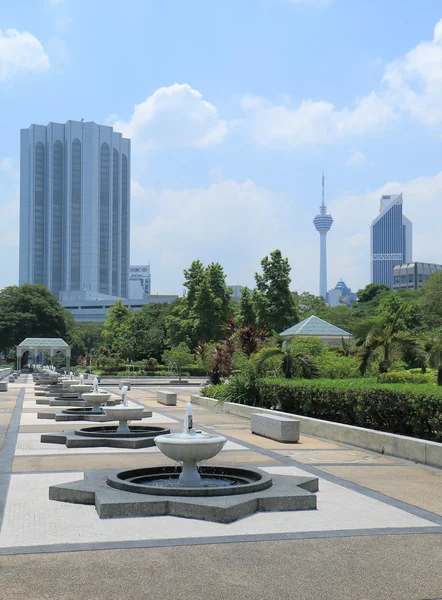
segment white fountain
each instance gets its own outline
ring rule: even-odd
[[[96,376],[93,381],[93,391],[88,393],[83,393],[82,396],[85,401],[87,405],[89,405],[93,407],[91,412],[96,413],[101,413],[100,405],[108,401],[112,394],[105,392],[100,392],[98,388],[98,380]]]
[[[197,463],[211,458],[218,454],[224,446],[227,440],[223,436],[198,432],[193,428],[193,417],[191,404],[187,402],[184,424],[184,428],[182,433],[173,433],[159,436],[155,438],[155,443],[161,452],[169,458],[178,462],[182,462],[182,470],[178,480],[178,487],[199,487],[203,485],[197,467]]]
[[[120,421],[116,433],[119,434],[126,434],[130,433],[130,429],[128,425],[128,421],[137,420],[141,420],[145,409],[143,406],[129,406],[127,397],[128,387],[123,385],[122,390],[122,400],[120,404],[110,407],[103,407],[104,412],[109,419]]]
[[[93,385],[89,384],[84,384],[84,379],[83,374],[80,374],[80,377],[79,384],[75,384],[71,385],[70,386],[71,391],[75,392],[81,395],[84,393],[89,392],[93,389]]]

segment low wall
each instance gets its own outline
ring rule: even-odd
[[[277,414],[300,421],[301,433],[314,436],[355,446],[383,454],[401,458],[431,466],[442,468],[442,444],[440,443],[363,428],[277,411]],[[252,413],[274,414],[276,411],[227,402],[221,404],[215,399],[195,395],[191,395],[191,402],[212,410],[230,414],[250,420]]]
[[[0,380],[10,375],[13,371],[13,369],[9,368],[5,368],[7,369],[0,369]]]

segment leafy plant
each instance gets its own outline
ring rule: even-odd
[[[293,378],[297,372],[303,377],[307,379],[312,379],[319,376],[319,369],[315,362],[307,355],[296,348],[298,340],[296,335],[287,340],[281,337],[277,332],[273,331],[273,335],[277,343],[276,347],[264,349],[260,352],[256,363],[261,364],[270,359],[276,357],[281,358],[281,369],[285,378]]]

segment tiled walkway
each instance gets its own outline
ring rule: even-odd
[[[233,547],[245,540],[267,545],[281,539],[296,544],[308,543],[308,538],[319,538],[323,541],[335,540],[337,549],[342,543],[342,537],[368,537],[381,543],[398,532],[398,547],[411,540],[427,536],[433,541],[442,565],[442,471],[309,436],[301,436],[299,444],[283,444],[250,434],[249,421],[221,413],[215,413],[194,405],[194,422],[198,428],[224,435],[229,439],[224,449],[211,463],[216,464],[257,466],[269,472],[296,475],[314,474],[319,477],[318,510],[282,513],[261,513],[227,525],[169,517],[100,520],[93,506],[75,505],[48,500],[48,487],[53,484],[81,479],[85,469],[130,468],[171,463],[154,448],[127,450],[110,448],[68,449],[64,445],[40,443],[42,432],[69,430],[89,423],[61,423],[37,418],[37,412],[61,410],[35,404],[34,387],[31,378],[22,377],[0,399],[0,444],[8,431],[1,455],[3,494],[0,507],[4,510],[0,539],[0,563],[13,564],[13,554],[118,548],[133,552],[130,548],[162,546],[230,543]],[[146,424],[164,425],[173,430],[181,430],[186,401],[196,390],[189,387],[177,388],[179,399],[177,407],[166,407],[156,403],[156,387],[132,388],[130,398],[152,410],[153,417],[145,420]],[[439,597],[431,585],[442,585],[442,574],[435,571],[422,597]],[[331,595],[326,598],[348,598],[344,595]],[[38,600],[47,596],[34,596]]]

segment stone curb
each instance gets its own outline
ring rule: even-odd
[[[392,456],[435,467],[442,468],[442,444],[440,443],[363,428],[278,411],[277,415],[299,420],[302,433],[367,449],[378,453]],[[219,404],[216,399],[192,395],[191,402],[212,410],[250,419],[253,412],[257,413],[274,415],[276,411],[227,402]]]

